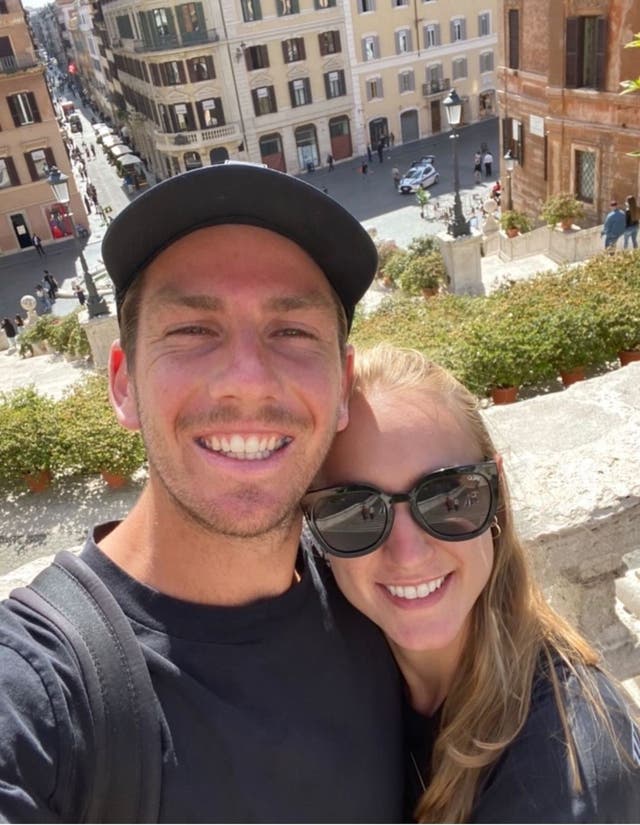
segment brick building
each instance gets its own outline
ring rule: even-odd
[[[587,223],[600,223],[612,197],[621,201],[629,194],[637,195],[640,189],[640,159],[628,156],[640,147],[640,98],[636,95],[620,95],[620,82],[640,75],[640,51],[624,47],[640,29],[640,3],[627,0],[502,0],[501,21],[501,51],[503,60],[498,72],[498,106],[502,120],[503,154],[510,148],[518,161],[511,180],[514,207],[535,214],[539,205],[548,195],[564,191],[572,192],[584,202]]]

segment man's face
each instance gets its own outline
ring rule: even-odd
[[[213,533],[250,538],[290,524],[297,516],[299,501],[324,458],[336,430],[345,428],[347,420],[346,396],[351,372],[351,352],[344,362],[339,351],[336,309],[328,282],[313,260],[294,243],[268,230],[242,226],[222,226],[198,230],[175,243],[157,257],[147,269],[142,290],[133,373],[129,376],[123,354],[116,348],[111,358],[111,391],[121,424],[141,431],[148,451],[151,484],[180,518],[186,518]]]

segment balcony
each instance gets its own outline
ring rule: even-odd
[[[24,53],[0,58],[0,74],[11,74],[35,68],[41,68],[38,58],[34,54]]]
[[[133,43],[135,52],[139,53],[172,50],[197,46],[208,43],[214,43],[220,41],[220,36],[216,29],[191,32],[178,34],[158,35],[152,42],[141,40],[134,40]]]
[[[429,82],[422,84],[422,93],[424,97],[428,97],[449,92],[451,88],[451,82],[449,78],[433,80]]]
[[[209,145],[229,141],[242,141],[242,136],[238,123],[229,123],[224,125],[202,130],[173,133],[166,133],[154,130],[155,143],[157,148],[162,151],[167,151],[175,153],[177,147],[186,151],[203,149]]]

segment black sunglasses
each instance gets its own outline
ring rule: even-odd
[[[301,506],[311,533],[323,550],[336,556],[353,557],[371,553],[385,542],[393,526],[395,503],[408,502],[412,516],[419,526],[431,536],[446,541],[465,541],[481,535],[491,524],[498,506],[498,469],[495,461],[485,461],[480,463],[437,470],[422,477],[412,489],[405,493],[387,493],[370,485],[357,483],[340,485],[309,492],[304,496]]]

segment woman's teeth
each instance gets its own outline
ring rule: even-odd
[[[443,577],[415,585],[407,586],[385,585],[386,589],[395,597],[404,599],[413,600],[420,598],[424,598],[434,592],[441,587],[447,576]]]

